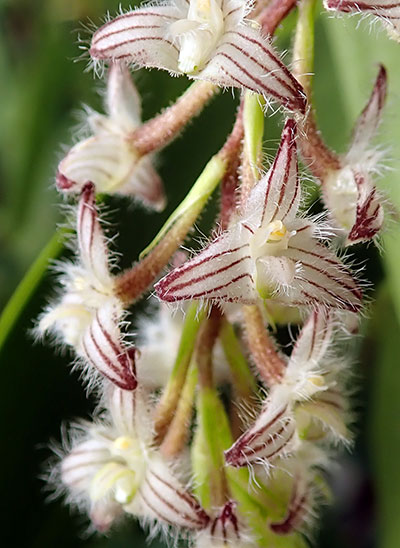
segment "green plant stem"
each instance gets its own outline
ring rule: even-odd
[[[54,234],[33,263],[17,287],[4,309],[0,318],[0,351],[24,309],[47,269],[50,260],[56,258],[60,253],[63,248],[65,232],[59,231]]]

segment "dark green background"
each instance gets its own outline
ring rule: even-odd
[[[75,62],[80,54],[78,36],[85,41],[89,35],[78,21],[99,23],[106,10],[115,13],[118,2],[102,0],[50,0],[44,1],[0,0],[0,302],[4,305],[33,260],[54,232],[57,221],[61,219],[60,200],[52,186],[57,162],[62,155],[61,143],[71,144],[71,130],[77,123],[76,113],[83,103],[101,109],[98,91],[103,85],[85,70],[88,59]],[[353,249],[359,263],[369,260],[365,275],[377,287],[371,294],[375,300],[363,323],[364,341],[358,341],[359,353],[354,384],[357,388],[358,440],[354,451],[341,457],[340,466],[331,473],[336,502],[332,508],[322,511],[323,533],[315,535],[317,547],[400,547],[400,363],[399,354],[400,332],[400,230],[394,221],[389,225],[382,255],[372,246]],[[71,515],[59,502],[46,503],[40,476],[43,462],[49,457],[48,439],[59,439],[60,421],[88,415],[94,402],[87,401],[76,373],[70,374],[68,356],[55,355],[53,349],[34,343],[29,330],[54,287],[50,276],[45,278],[21,317],[1,353],[0,417],[1,465],[2,539],[6,547],[108,547],[143,546],[144,536],[131,522],[108,538],[81,536],[86,527],[83,518]],[[317,22],[315,97],[320,125],[329,144],[344,152],[354,121],[368,97],[380,61],[389,69],[389,98],[380,140],[388,149],[392,171],[387,173],[380,185],[400,208],[400,180],[396,169],[400,169],[400,45],[389,41],[378,25],[372,32],[366,23],[357,28],[357,19],[333,19],[324,14]],[[216,98],[180,138],[159,155],[158,166],[165,183],[169,201],[166,213],[150,214],[126,201],[110,200],[112,222],[120,234],[116,246],[124,252],[124,265],[135,259],[188,190],[210,156],[219,149],[233,121],[235,105],[229,92]],[[139,71],[134,75],[143,98],[144,118],[150,117],[176,97],[187,85],[186,79],[171,79],[167,73]],[[266,120],[265,152],[272,155],[279,133],[280,117]],[[292,15],[278,33],[278,45],[288,49],[295,19]],[[200,224],[204,231],[211,224],[215,207],[211,203]]]

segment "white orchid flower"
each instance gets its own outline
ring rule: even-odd
[[[360,116],[354,129],[352,142],[348,151],[340,160],[340,169],[329,171],[322,183],[323,197],[335,224],[347,238],[347,245],[370,240],[378,234],[382,227],[384,219],[383,198],[373,183],[372,176],[377,170],[377,164],[381,158],[381,153],[372,147],[371,142],[375,136],[380,123],[386,97],[387,79],[385,67],[381,66],[369,101]]]
[[[63,287],[63,293],[60,300],[49,306],[40,319],[38,327],[39,333],[52,332],[60,342],[73,348],[77,355],[122,389],[131,390],[136,387],[133,349],[123,344],[120,325],[124,315],[123,303],[116,294],[113,277],[109,269],[109,254],[106,242],[98,217],[95,205],[95,189],[93,184],[87,184],[83,189],[79,202],[77,216],[78,263],[64,263],[58,268],[62,271],[61,280]]]
[[[117,194],[135,197],[149,207],[160,210],[166,205],[161,180],[152,165],[151,156],[139,157],[132,144],[130,137],[133,131],[141,125],[141,108],[139,95],[133,84],[128,68],[122,63],[113,63],[110,68],[107,81],[106,106],[107,115],[89,112],[88,123],[93,134],[92,136],[77,143],[60,162],[56,179],[58,189],[65,193],[79,193],[85,184],[94,183],[97,193]]]
[[[103,25],[93,36],[90,51],[92,59],[110,61],[123,60],[139,67],[153,67],[167,70],[174,74],[185,74],[190,77],[210,81],[220,86],[248,89],[278,102],[291,110],[305,113],[306,98],[301,86],[281,61],[268,40],[260,31],[257,25],[247,20],[251,3],[241,0],[168,0],[155,5],[149,5],[123,14]]]
[[[281,382],[273,386],[254,425],[241,435],[231,448],[225,452],[226,463],[236,467],[241,467],[250,464],[263,464],[268,467],[279,457],[289,454],[301,443],[300,438],[312,433],[313,421],[318,421],[336,440],[347,441],[349,436],[345,421],[347,416],[347,403],[338,386],[338,378],[342,365],[332,361],[329,356],[329,351],[332,340],[333,322],[332,314],[322,311],[318,312],[314,311],[302,329],[294,347]],[[321,428],[317,431],[321,434]]]
[[[313,220],[298,216],[301,194],[300,184],[298,176],[294,120],[288,120],[285,126],[277,155],[271,168],[252,190],[242,212],[233,216],[227,231],[223,233],[192,259],[170,273],[156,284],[157,293],[162,300],[170,302],[195,299],[251,304],[267,299],[286,305],[320,305],[356,311],[361,307],[361,292],[351,274],[330,249],[319,239],[320,229],[318,224]]]
[[[81,424],[81,441],[74,443],[69,453],[61,460],[61,478],[68,492],[68,500],[86,508],[95,527],[102,532],[106,531],[118,517],[125,513],[153,522],[196,531],[207,527],[210,518],[193,496],[182,484],[158,451],[152,446],[152,432],[148,406],[146,399],[140,388],[132,392],[124,391],[112,385],[108,401],[108,412],[99,424]]]

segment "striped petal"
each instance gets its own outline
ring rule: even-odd
[[[225,460],[227,464],[236,467],[242,467],[251,464],[270,464],[277,458],[285,454],[290,450],[292,441],[295,433],[295,423],[290,408],[289,400],[284,398],[280,403],[279,393],[275,392],[273,396],[267,399],[261,412],[254,425],[240,436],[230,449],[225,452]]]
[[[179,51],[172,39],[168,38],[168,26],[185,16],[180,8],[170,5],[160,5],[143,8],[128,12],[115,18],[98,29],[93,36],[90,51],[91,57],[96,60],[124,60],[139,66],[165,69],[174,72],[178,72],[178,59]]]
[[[227,30],[207,66],[197,76],[202,79],[209,80],[220,86],[236,87],[242,89],[248,89],[262,95],[267,99],[273,99],[292,111],[304,113],[306,106],[306,97],[301,86],[281,61],[268,40],[262,36],[257,30],[249,26],[239,25],[235,28]]]
[[[105,441],[94,439],[90,439],[79,444],[62,460],[61,467],[61,478],[63,482],[69,489],[83,493],[88,491],[92,480],[94,476],[110,459],[110,453],[108,449],[108,445]]]
[[[110,411],[113,423],[117,431],[118,432],[135,437],[135,422],[136,410],[137,390],[131,391],[122,390],[116,386],[112,384],[108,397],[108,407]]]
[[[95,200],[95,188],[93,184],[87,184],[83,189],[79,202],[77,220],[77,233],[80,259],[84,268],[89,272],[103,285],[109,285],[111,282],[108,263],[108,251],[104,235],[99,220]]]
[[[158,296],[163,300],[169,302],[191,299],[201,299],[222,300],[230,302],[236,302],[251,303],[255,301],[252,270],[253,266],[250,254],[250,246],[248,242],[249,234],[238,222],[229,232],[223,234],[196,256],[182,266],[174,270],[155,285]]]
[[[192,530],[200,530],[207,526],[209,520],[208,516],[196,500],[180,483],[172,474],[162,461],[157,459],[149,464],[144,480],[135,499],[135,505],[140,506],[140,511],[143,516],[163,522],[174,527],[180,527]]]
[[[355,173],[354,177],[357,185],[358,193],[356,208],[356,220],[348,235],[347,240],[348,245],[370,240],[379,233],[383,225],[384,219],[384,210],[382,204],[382,199],[379,193],[368,177],[361,173]]]
[[[298,263],[299,268],[296,274],[293,286],[287,297],[281,295],[281,300],[299,304],[318,305],[349,310],[355,312],[360,309],[362,302],[362,293],[356,282],[349,272],[332,251],[312,237],[312,226],[303,225],[303,229],[297,231],[296,235],[291,238],[284,255]]]
[[[104,131],[76,144],[59,164],[56,182],[58,190],[67,193],[75,193],[80,192],[84,185],[88,183],[94,184],[98,193],[109,193],[114,192],[124,183],[134,168],[137,160],[136,153],[121,134]]]
[[[97,310],[94,318],[91,324],[84,333],[82,340],[82,354],[99,372],[120,388],[124,390],[131,390],[135,389],[137,384],[134,367],[134,358],[133,351],[123,346],[121,342],[121,334],[118,325],[118,321],[121,316],[121,312],[117,303],[110,302]]]
[[[219,511],[217,515],[212,519],[204,530],[200,532],[196,540],[195,548],[214,548],[226,546],[241,547],[247,545],[243,543],[241,527],[236,512],[236,503],[232,501],[228,501]]]
[[[346,162],[356,164],[360,156],[360,152],[367,150],[376,134],[381,120],[387,94],[387,72],[383,65],[380,65],[379,71],[370,97],[368,102],[361,114],[358,120],[353,133],[352,144],[346,158]]]
[[[295,139],[296,133],[296,125],[294,120],[289,119],[286,123],[282,132],[281,140],[277,154],[269,171],[258,183],[251,192],[244,210],[244,217],[252,220],[252,224],[258,227],[266,225],[276,220],[289,224],[295,217],[299,206],[301,195],[300,184],[298,178],[297,151]]]
[[[329,10],[335,10],[347,13],[358,12],[371,14],[383,20],[389,29],[389,32],[395,39],[400,40],[400,2],[395,2],[391,0],[374,0],[370,1],[354,0],[324,0],[325,7]]]
[[[290,360],[288,364],[288,370],[293,369],[303,371],[311,368],[320,362],[326,354],[332,338],[333,324],[332,314],[322,309],[313,311],[303,327],[297,339],[292,351]]]

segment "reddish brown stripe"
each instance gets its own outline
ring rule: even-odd
[[[127,40],[113,46],[108,47],[103,50],[99,51],[92,47],[90,50],[90,55],[95,58],[104,59],[114,50],[119,48],[125,45],[133,43],[139,41],[161,41],[166,43],[178,52],[178,48],[170,41],[162,37],[152,36],[150,37],[138,37]],[[126,57],[130,57],[132,54],[121,54],[121,56],[109,56],[116,59]]]
[[[291,82],[295,91],[294,95],[299,94],[303,91],[301,86],[297,80],[293,76],[282,62],[261,42],[255,39],[241,33],[232,31],[234,35],[235,34],[239,36],[246,41],[256,45],[262,50],[264,54],[270,58],[273,62],[277,64],[282,71]],[[282,86],[288,90],[293,92],[293,89],[285,82],[278,77],[274,76],[276,80],[280,82]],[[303,98],[303,107],[305,107],[305,101]],[[300,100],[300,97],[297,98]]]
[[[251,259],[251,256],[244,256],[229,264],[224,266],[219,269],[197,277],[189,280],[189,281],[174,285],[173,287],[169,286],[169,289],[173,291],[178,291],[186,287],[191,286],[199,282],[205,281],[230,269],[243,261],[247,259]]]
[[[98,43],[111,36],[125,32],[147,29],[160,29],[162,25],[134,25],[134,26],[116,30],[108,33],[104,35],[100,36],[96,43],[92,42],[92,46],[98,46]]]
[[[256,453],[266,449],[266,447],[274,442],[281,437],[282,433],[285,432],[287,427],[291,422],[290,420],[286,420],[284,424],[275,432],[272,434],[265,440],[261,442],[257,445],[251,448],[250,448],[252,453]],[[283,439],[279,440],[284,443],[280,445],[278,449],[273,452],[274,454],[286,445],[291,438],[293,434],[291,434],[287,440]],[[250,451],[247,452],[250,454]]]
[[[316,287],[329,295],[336,301],[345,307],[345,308],[355,312],[360,309],[361,303],[359,305],[355,305],[347,301],[345,301],[332,291],[324,287],[313,281],[296,276],[295,278],[307,283],[312,286]],[[319,299],[308,294],[302,290],[303,294],[314,302],[320,302]]]
[[[234,278],[226,283],[209,290],[199,293],[176,296],[169,296],[168,293],[162,294],[162,299],[168,302],[171,302],[179,300],[192,299],[197,299],[205,297],[210,294],[214,293],[235,283],[241,279],[248,277],[253,282],[252,276],[248,272]],[[218,299],[220,300],[224,297],[216,295],[210,298],[214,299]]]
[[[224,45],[230,46],[238,51],[247,59],[249,59],[267,73],[271,74],[275,81],[279,83],[285,89],[295,96],[297,90],[288,85],[288,84],[273,72],[277,69],[270,70],[272,69],[265,65],[260,62],[253,56],[249,54],[249,52],[244,50],[236,44],[231,42],[225,42]],[[278,65],[281,70],[287,73],[286,67],[282,64],[277,63],[277,59],[270,54],[270,57],[274,63]],[[244,37],[238,33],[233,33],[235,34]],[[261,46],[257,41],[256,43],[261,47]]]
[[[102,35],[105,29],[112,25],[117,21],[124,19],[133,18],[138,16],[143,17],[149,16],[156,17],[167,18],[173,20],[177,20],[178,18],[171,17],[157,12],[141,12],[141,9],[136,11],[132,12],[121,15],[114,19],[106,23],[95,32],[92,39],[92,44],[94,44],[99,40],[108,35]]]
[[[330,279],[336,283],[340,286],[343,287],[352,293],[356,297],[361,300],[362,296],[360,290],[355,286],[350,286],[350,285],[324,270],[321,269],[311,264],[301,261],[303,266],[309,268]]]
[[[247,243],[242,245],[235,248],[222,251],[218,253],[207,256],[199,260],[198,259],[194,259],[190,261],[181,267],[174,270],[165,278],[165,282],[172,284],[174,280],[180,277],[181,275],[191,271],[192,269],[205,264],[210,261],[218,258],[228,254],[234,253],[250,245]],[[211,245],[213,245],[219,241],[222,237],[218,237]],[[163,280],[161,280],[158,285],[163,287]]]
[[[197,528],[199,527],[203,527],[204,521],[199,518],[195,519],[191,516],[185,513],[177,512],[176,507],[171,504],[171,503],[161,496],[159,492],[154,488],[150,482],[148,476],[146,479],[146,483],[148,487],[156,498],[157,498],[169,509],[174,513],[178,513],[181,518],[186,521],[192,524]],[[179,493],[175,489],[168,485],[168,487],[172,489],[177,495]],[[159,513],[165,521],[170,523],[169,519],[164,517]],[[144,493],[141,490],[142,498]]]
[[[215,55],[214,59],[218,56],[224,57],[229,61],[245,75],[246,75],[248,79],[257,85],[247,83],[240,80],[228,72],[224,66],[219,67],[233,80],[237,82],[240,86],[244,88],[248,88],[258,93],[262,90],[266,93],[278,99],[283,105],[289,105],[292,101],[286,97],[283,96],[276,91],[270,88],[266,85],[259,79],[253,76],[233,58],[224,52],[219,52]]]
[[[152,475],[159,481],[163,484],[170,489],[175,491],[179,498],[187,503],[197,513],[205,520],[208,521],[209,517],[202,509],[198,503],[187,493],[175,490],[173,486],[154,472],[152,470]]]

